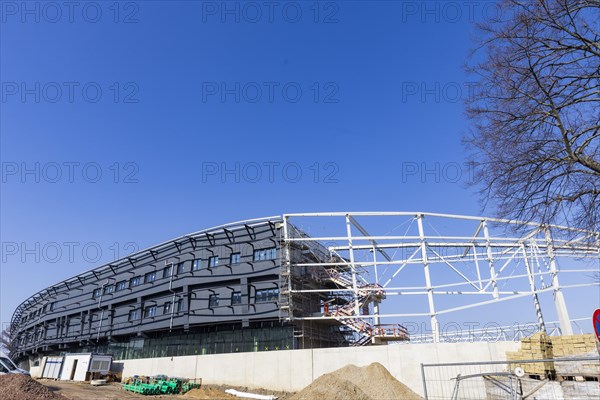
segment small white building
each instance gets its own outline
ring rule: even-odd
[[[30,367],[31,376],[35,378],[39,377],[51,379],[59,379],[63,364],[64,360],[64,356],[49,356],[47,357],[43,357],[41,364],[38,366]]]
[[[112,355],[88,353],[72,353],[64,356],[64,359],[62,363],[62,370],[60,374],[60,380],[79,381],[86,381],[92,379],[94,374],[101,375],[106,375],[110,369],[112,361]]]

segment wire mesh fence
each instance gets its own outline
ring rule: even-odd
[[[564,399],[600,399],[600,357],[579,357],[509,361],[471,362],[435,364],[421,364],[425,398],[427,400],[472,400],[485,400]],[[534,374],[526,372],[533,369],[544,373]]]

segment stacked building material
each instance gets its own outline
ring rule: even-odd
[[[507,352],[507,360],[512,361],[516,361],[538,359],[551,359],[554,357],[553,352],[552,340],[545,332],[539,332],[531,336],[521,340],[521,349],[516,352]],[[511,363],[511,368],[521,367],[526,374],[535,375],[554,375],[554,366],[552,361],[547,362],[525,363]]]
[[[584,354],[597,351],[597,341],[593,334],[582,334],[578,335],[562,336],[551,337],[553,351],[554,357],[566,357]]]
[[[516,352],[506,352],[508,361],[518,361],[540,359],[554,359],[553,361],[530,363],[511,363],[511,369],[521,367],[526,374],[544,376],[595,377],[600,377],[600,361],[561,361],[560,358],[580,358],[599,357],[599,347],[595,335],[587,334],[551,337],[544,333],[539,332],[522,340],[520,350]]]
[[[559,358],[580,357],[599,357],[599,350],[596,338],[591,334],[585,335],[577,335],[553,337],[552,340],[554,356],[557,358],[554,363],[557,376],[562,377],[567,377],[579,380],[583,380],[586,377],[593,377],[600,378],[600,362],[596,360],[574,362],[572,361],[560,361]]]

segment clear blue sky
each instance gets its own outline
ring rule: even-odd
[[[143,248],[186,233],[232,221],[291,212],[363,210],[416,210],[476,215],[481,211],[473,189],[465,187],[470,175],[459,138],[467,128],[461,99],[467,95],[469,83],[461,68],[472,45],[473,21],[491,16],[495,11],[484,5],[447,7],[445,2],[273,2],[270,7],[261,2],[229,2],[225,11],[221,2],[177,1],[98,2],[56,9],[39,2],[2,2],[0,65],[2,92],[0,117],[2,173],[1,208],[2,263],[0,321],[9,321],[15,307],[26,297],[49,285],[127,253],[131,248]],[[240,176],[219,174],[222,168],[235,169],[239,164]]]

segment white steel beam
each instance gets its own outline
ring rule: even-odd
[[[434,342],[439,342],[439,328],[436,315],[434,302],[433,291],[430,274],[427,253],[427,244],[425,240],[425,237],[423,225],[423,214],[419,214],[417,217],[418,228],[421,239],[421,251],[423,263],[426,287],[428,292],[427,295],[429,307]]]
[[[552,286],[554,293],[554,300],[557,313],[560,324],[560,327],[563,335],[573,335],[573,330],[570,322],[569,315],[561,288],[558,279],[558,273],[551,235],[549,228],[545,227],[544,232],[547,243],[546,249],[550,265],[550,270],[552,277]]]
[[[338,268],[350,274],[347,286],[338,289],[319,285],[291,290],[289,294],[319,294],[326,297],[342,296],[348,299],[350,311],[347,316],[321,316],[317,314],[297,316],[299,320],[344,319],[368,319],[372,322],[386,324],[386,318],[427,318],[431,320],[431,335],[425,335],[433,342],[445,340],[440,329],[440,322],[444,317],[473,308],[519,299],[531,298],[537,315],[537,329],[552,332],[555,328],[544,321],[541,304],[542,298],[553,293],[562,334],[573,332],[564,298],[564,291],[579,288],[600,286],[599,282],[591,282],[586,278],[593,270],[577,264],[564,264],[565,269],[559,269],[559,261],[568,258],[582,259],[599,258],[600,244],[588,239],[600,234],[566,227],[552,226],[552,234],[540,224],[489,218],[429,213],[394,212],[377,212],[367,213],[341,212],[332,213],[285,214],[283,218],[285,243],[290,246],[295,242],[306,244],[330,242],[328,248],[331,255],[338,255],[339,259],[293,261],[290,268],[305,268],[317,271],[321,268]],[[382,299],[386,296],[417,296],[427,302],[409,302],[414,309],[399,310],[400,304],[384,313],[379,302],[373,300],[372,312],[362,311],[360,299],[370,293],[381,293]],[[325,224],[322,236],[298,236],[285,232],[285,228],[293,229],[296,218],[303,219],[301,227],[309,224],[304,217],[319,217],[319,224],[326,217],[332,217],[333,225]],[[384,227],[390,235],[377,228],[383,224],[370,222],[369,217],[402,217],[400,226],[417,219],[418,236],[394,234],[399,219],[392,220],[395,228]],[[437,222],[456,224],[457,229],[440,235],[435,226]],[[559,285],[558,272],[583,279],[578,281],[570,279],[569,285]],[[422,268],[425,286],[408,286],[422,283],[413,281]],[[440,304],[437,295],[452,297],[448,303]],[[424,226],[425,217],[433,231],[426,234]],[[344,216],[345,236],[339,224],[341,220]],[[356,220],[356,216],[369,228],[369,232]],[[414,311],[411,313],[401,313],[397,311]],[[520,233],[517,227],[525,227]],[[284,250],[283,258],[289,257]],[[446,272],[449,266],[453,273]],[[441,304],[449,307],[442,310]]]
[[[353,225],[366,237],[370,237],[369,233],[368,233],[364,227],[356,221],[356,219],[351,216],[349,216],[349,218]],[[374,240],[370,240],[370,241],[374,248],[378,250],[384,257],[386,260],[390,261],[392,260],[390,256],[382,249],[380,249],[377,242],[373,239]]]
[[[522,245],[521,248],[528,277],[530,288],[534,303],[535,310],[538,321],[539,330],[542,332],[546,332],[546,330],[542,312],[538,296],[536,289],[533,270],[529,261],[529,256],[527,253],[525,245]]]
[[[484,236],[486,241],[487,257],[489,265],[491,280],[492,287],[493,291],[493,297],[497,300],[499,296],[498,294],[498,290],[496,281],[497,277],[494,265],[494,261],[493,256],[490,245],[490,241],[489,230],[487,220],[483,221]]]
[[[355,310],[355,315],[359,316],[360,310],[359,301],[356,272],[356,268],[354,256],[354,251],[352,245],[353,242],[351,224],[350,215],[346,213],[346,220],[347,238],[349,250],[352,278],[352,282],[354,294]]]

